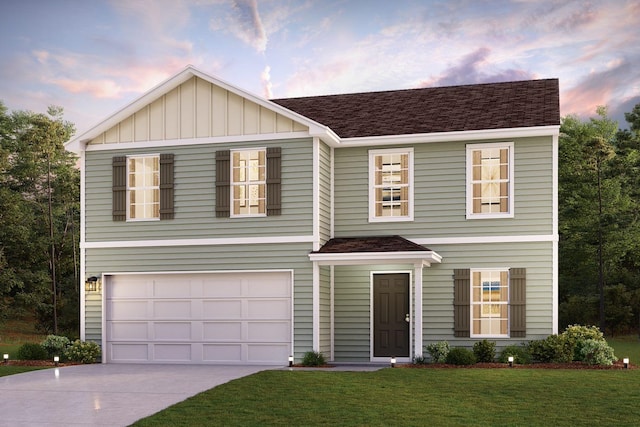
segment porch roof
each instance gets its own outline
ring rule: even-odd
[[[374,236],[339,238],[333,238],[328,241],[317,251],[313,251],[308,255],[311,261],[317,262],[321,265],[353,265],[395,263],[409,263],[414,264],[419,263],[425,266],[429,266],[433,263],[439,263],[443,260],[439,254],[423,246],[397,235],[391,236]]]

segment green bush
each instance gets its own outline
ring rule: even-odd
[[[573,360],[578,361],[584,361],[582,353],[582,347],[587,340],[594,340],[606,343],[603,333],[600,331],[598,327],[594,326],[569,325],[561,334],[572,348],[573,350]]]
[[[447,356],[450,351],[449,345],[447,341],[443,341],[435,343],[430,344],[425,348],[431,357],[432,363],[445,363]]]
[[[320,352],[313,351],[309,351],[304,354],[301,364],[304,366],[311,367],[318,366],[322,366],[326,364],[325,356]]]
[[[505,347],[502,351],[498,359],[499,363],[508,363],[509,356],[514,356],[514,364],[527,364],[531,363],[531,356],[526,346],[521,345],[521,346],[514,345],[510,345]]]
[[[18,348],[17,355],[17,359],[22,360],[47,360],[48,356],[47,352],[40,344],[34,343],[25,343]]]
[[[413,364],[419,365],[423,365],[427,364],[428,360],[427,359],[424,355],[418,355],[420,356],[415,356],[413,359]]]
[[[494,361],[496,353],[496,343],[485,340],[479,341],[473,344],[473,352],[476,358],[477,362],[486,363],[490,363]]]
[[[71,345],[71,341],[67,337],[55,335],[48,335],[40,344],[46,351],[50,359],[56,356],[64,358],[67,347]]]
[[[101,349],[96,343],[89,341],[85,341],[75,340],[67,349],[66,356],[70,361],[84,363],[84,364],[95,363],[101,354]]]
[[[583,361],[590,365],[612,365],[617,359],[614,354],[614,349],[607,344],[604,340],[591,339],[583,340],[580,350],[581,354],[580,356]]]
[[[528,344],[528,349],[534,361],[546,363],[564,363],[571,362],[573,358],[573,347],[564,336],[556,335],[551,335],[544,339],[532,341]]]
[[[446,363],[454,365],[472,365],[476,363],[476,358],[472,350],[460,347],[453,347],[449,352],[446,358]]]

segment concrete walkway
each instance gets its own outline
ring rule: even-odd
[[[235,379],[275,367],[255,366],[166,365],[117,364],[95,364],[62,367],[29,372],[0,378],[0,423],[1,427],[126,426],[140,419],[153,414],[198,393]]]

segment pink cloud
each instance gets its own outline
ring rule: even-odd
[[[119,98],[123,90],[118,84],[111,80],[84,80],[62,79],[56,79],[51,82],[72,93],[87,93],[98,98]]]

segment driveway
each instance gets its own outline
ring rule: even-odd
[[[14,427],[25,426],[33,427],[54,426],[125,426],[196,394],[232,380],[274,367],[256,366],[166,365],[116,364],[93,364],[70,366],[29,372],[0,378],[0,426]]]

